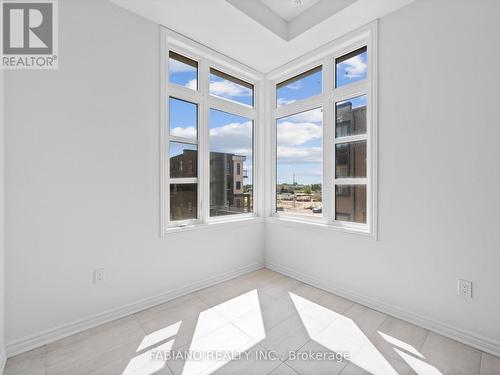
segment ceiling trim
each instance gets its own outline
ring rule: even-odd
[[[230,4],[284,40],[289,41],[296,37],[330,17],[356,2],[358,0],[322,0],[308,8],[302,13],[288,21],[283,18],[273,10],[267,6],[260,0],[225,0]]]

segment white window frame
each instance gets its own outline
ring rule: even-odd
[[[261,159],[261,146],[259,125],[262,121],[264,102],[261,93],[263,75],[227,57],[166,28],[160,26],[160,184],[160,223],[162,235],[187,230],[206,227],[212,224],[232,223],[256,219],[262,210],[261,195],[263,177],[259,174]],[[253,121],[253,213],[236,214],[219,217],[210,217],[210,191],[209,110],[213,109],[248,118]],[[169,135],[169,101],[170,97],[198,104],[197,142],[198,148],[198,177],[189,179],[174,179],[181,182],[196,182],[198,187],[198,219],[175,221],[170,221],[170,186],[169,141],[184,141]],[[252,84],[254,88],[253,107],[209,94],[210,67],[211,67]],[[198,62],[198,90],[193,90],[168,82],[169,77],[168,66],[170,50]],[[187,143],[194,144],[192,140]]]
[[[267,191],[271,191],[270,198],[267,202],[270,213],[269,222],[288,222],[285,224],[315,224],[320,227],[358,234],[376,239],[377,233],[377,87],[377,20],[366,26],[309,53],[269,73],[266,78],[269,95],[267,117],[270,123],[269,130],[272,168],[267,173],[271,181],[267,185]],[[322,217],[317,217],[276,211],[276,172],[277,160],[276,127],[278,119],[313,109],[323,107],[323,170],[322,193]],[[335,140],[335,103],[361,95],[367,95],[367,135],[349,137],[339,140]],[[367,220],[366,224],[335,220],[335,185],[356,183],[366,182],[367,194]],[[321,94],[289,104],[276,107],[276,87],[280,83],[318,66],[322,64],[323,89]],[[354,141],[359,139],[367,139],[367,179],[335,179],[335,144]],[[367,79],[335,88],[336,59],[364,46],[367,46],[367,62],[368,66]]]

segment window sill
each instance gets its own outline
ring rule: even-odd
[[[237,218],[233,218],[229,220],[225,220],[215,221],[207,223],[202,223],[189,225],[178,227],[170,227],[164,230],[162,236],[163,237],[178,233],[183,233],[192,231],[209,230],[215,230],[224,229],[242,226],[246,226],[265,222],[261,217],[253,216],[251,217]]]
[[[368,230],[346,226],[344,225],[329,224],[315,220],[311,220],[307,218],[275,216],[265,218],[266,223],[269,223],[287,226],[296,229],[314,229],[340,232],[351,235],[367,239],[377,240],[376,234]]]

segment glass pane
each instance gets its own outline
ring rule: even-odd
[[[195,140],[197,139],[197,128],[198,108],[197,104],[170,97],[169,100],[169,115],[170,135]]]
[[[339,144],[336,145],[335,156],[335,164],[336,178],[366,178],[366,141],[358,141],[360,142],[355,142]]]
[[[367,78],[367,48],[366,46],[336,59],[336,78],[335,87],[340,87]]]
[[[277,162],[276,201],[277,211],[282,211],[293,214],[322,216],[322,154],[323,116],[322,107],[277,120]]]
[[[180,220],[197,219],[197,184],[170,184],[170,220]]]
[[[212,109],[210,109],[210,128],[209,137],[210,159],[210,216],[219,216],[243,213],[253,212],[253,122],[247,118]]]
[[[195,61],[178,54],[170,50],[169,55],[169,82],[189,88],[197,91],[197,81],[198,63]]]
[[[336,103],[336,138],[362,134],[366,134],[366,129],[367,99],[366,95],[363,95],[344,101]]]
[[[233,101],[250,106],[253,106],[253,85],[244,81],[217,70],[212,68],[210,70],[210,94],[216,96]]]
[[[195,145],[175,142],[170,142],[169,145],[170,171],[170,178],[197,178],[197,146]]]
[[[321,94],[322,90],[322,65],[313,69],[280,83],[276,87],[276,91],[277,105],[278,107],[316,95]]]
[[[336,197],[335,198],[335,218],[336,220],[360,223],[366,223],[366,185],[336,185],[335,190]]]

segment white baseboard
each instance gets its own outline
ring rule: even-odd
[[[2,346],[0,349],[0,374],[3,374],[3,372],[5,368],[7,358],[6,354],[5,347]]]
[[[174,290],[171,290],[161,294],[143,299],[136,302],[112,309],[106,311],[80,320],[65,324],[31,335],[7,343],[6,348],[6,355],[10,357],[50,343],[60,339],[97,326],[126,316],[168,301],[227,280],[256,270],[264,267],[264,263],[257,263],[236,269],[214,276],[199,281]]]
[[[500,342],[496,340],[473,333],[427,317],[416,314],[393,305],[390,305],[378,300],[347,290],[328,285],[315,277],[311,276],[282,265],[277,262],[271,261],[266,261],[266,267],[270,269],[301,281],[353,301],[389,315],[393,316],[442,335],[490,354],[500,357]]]

